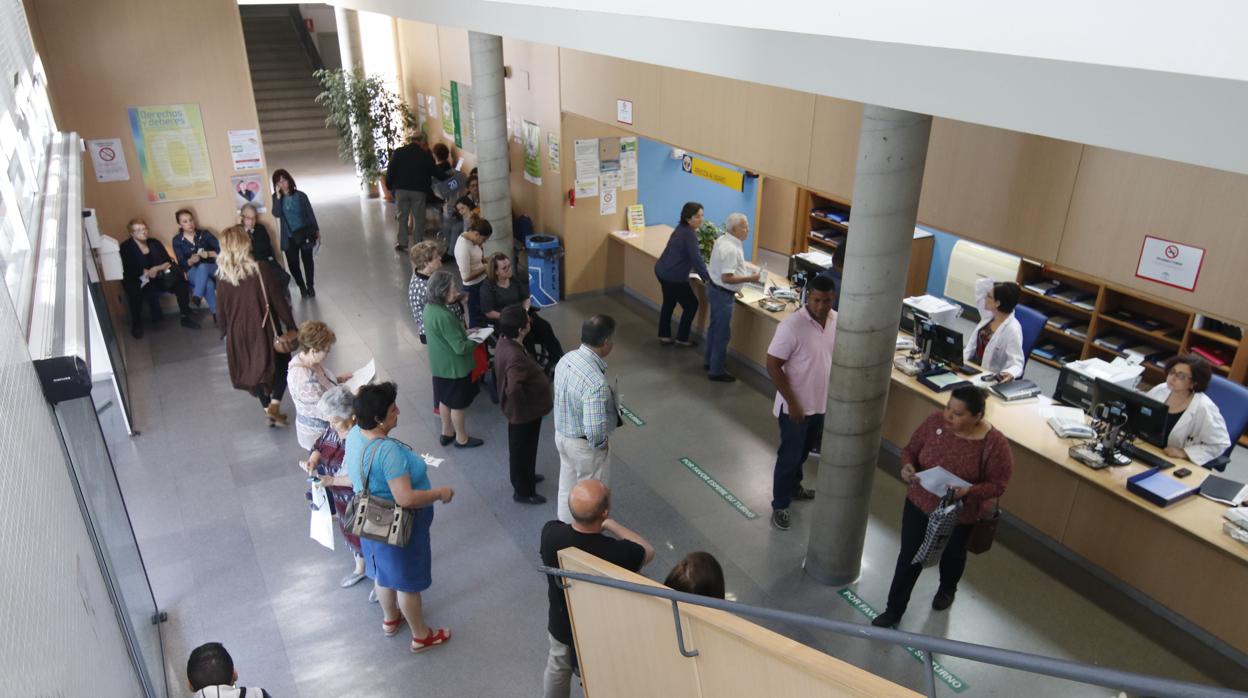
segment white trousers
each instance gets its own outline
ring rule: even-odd
[[[560,472],[558,485],[557,518],[561,521],[569,524],[573,521],[568,503],[568,499],[571,489],[581,480],[592,478],[609,485],[609,446],[601,449],[593,448],[586,439],[569,437],[556,432],[555,441],[560,460]]]

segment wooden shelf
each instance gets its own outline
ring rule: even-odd
[[[1240,341],[1222,334],[1208,331],[1200,328],[1192,327],[1189,333],[1197,337],[1221,343],[1228,346],[1238,348]]]
[[[1046,365],[1059,369],[1063,368],[1063,364],[1047,358],[1033,354],[1028,360],[1034,360]]]
[[[1164,333],[1160,331],[1151,331],[1103,313],[1098,315],[1098,319],[1139,336],[1163,343],[1173,348],[1177,352],[1181,345],[1181,330],[1179,339],[1172,338],[1171,333],[1178,331],[1176,327]]]
[[[848,232],[848,225],[819,215],[812,211],[810,214],[810,218],[815,221],[828,224],[833,228]]]
[[[1085,343],[1085,339],[1061,329],[1056,328],[1046,324],[1042,329],[1042,333],[1055,337],[1068,340],[1081,345]]]
[[[1021,291],[1023,296],[1045,302],[1071,312],[1080,314],[1084,316],[1090,316],[1092,311],[1079,307],[1060,299],[1040,294],[1020,286]]]
[[[841,241],[829,240],[813,234],[808,234],[807,240],[825,247],[831,250],[835,250],[839,245]]]

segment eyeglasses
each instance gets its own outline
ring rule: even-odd
[[[1171,376],[1185,380],[1190,380],[1193,378],[1192,374],[1178,371],[1176,370],[1172,370],[1168,372],[1168,376]]]

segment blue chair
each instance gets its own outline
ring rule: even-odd
[[[1026,362],[1039,338],[1047,320],[1046,316],[1038,311],[1023,305],[1015,305],[1014,314],[1021,326],[1022,332],[1022,350]]]
[[[1221,376],[1214,375],[1205,391],[1206,395],[1212,400],[1219,409],[1226,423],[1232,444],[1222,455],[1207,463],[1204,467],[1224,472],[1239,438],[1248,428],[1248,388]]]

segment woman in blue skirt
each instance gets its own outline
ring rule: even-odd
[[[397,425],[399,409],[395,403],[397,392],[395,383],[362,385],[354,401],[357,423],[347,435],[344,461],[355,492],[363,492],[366,486],[370,495],[394,501],[415,514],[409,542],[402,548],[362,537],[361,544],[366,574],[374,580],[378,599],[384,613],[382,629],[386,637],[397,634],[405,618],[412,632],[410,651],[418,653],[449,641],[452,632],[447,628],[428,628],[423,619],[421,593],[431,585],[430,529],[434,502],[450,503],[454,494],[452,488],[431,488],[423,458],[406,445],[387,436]]]

